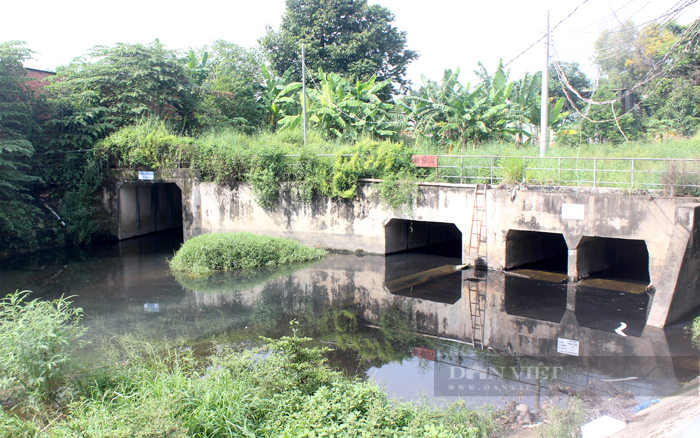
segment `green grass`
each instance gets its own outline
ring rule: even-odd
[[[325,256],[326,252],[320,249],[311,248],[289,239],[258,235],[244,232],[237,233],[217,233],[201,235],[190,239],[183,244],[169,263],[171,270],[196,276],[208,275],[215,272],[264,267],[268,268],[281,265],[300,263],[319,259]]]

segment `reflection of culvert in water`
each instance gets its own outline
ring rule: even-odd
[[[567,284],[545,282],[509,276],[505,276],[505,310],[508,315],[519,316],[544,321],[559,323],[566,311],[567,297]]]
[[[597,289],[578,285],[576,294],[575,313],[580,326],[615,334],[624,322],[625,327],[620,330],[627,336],[640,337],[646,324],[647,314],[647,307],[649,303],[649,297],[647,293],[637,294]]]
[[[460,265],[462,260],[462,234],[455,224],[446,223],[392,219],[385,225],[385,242],[386,248],[384,285],[386,291],[392,294],[449,304],[453,304],[461,298],[462,276]]]

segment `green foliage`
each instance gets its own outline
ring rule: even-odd
[[[293,81],[301,81],[301,43],[305,44],[306,64],[310,70],[321,70],[337,73],[351,83],[368,80],[375,74],[379,82],[389,79],[404,92],[408,84],[405,78],[407,65],[418,57],[417,53],[406,48],[406,34],[393,26],[394,16],[388,9],[379,5],[368,5],[366,0],[286,0],[286,10],[279,30],[275,31],[268,27],[266,35],[260,39],[260,43],[274,69],[281,75],[291,68]],[[392,89],[386,88],[382,100],[386,100],[392,95]]]
[[[418,92],[413,92],[397,103],[408,114],[417,133],[426,137],[438,137],[449,147],[448,153],[455,144],[462,146],[471,141],[474,147],[485,141],[509,137],[515,134],[522,133],[522,129],[513,123],[526,121],[522,109],[509,101],[515,83],[508,83],[506,74],[500,63],[496,72],[492,77],[480,63],[480,70],[476,72],[483,81],[472,89],[468,82],[465,86],[458,81],[459,70],[446,70],[440,85],[422,76],[423,84]]]
[[[639,116],[639,112],[631,111],[622,115],[622,104],[619,100],[612,105],[608,104],[604,105],[593,105],[588,115],[589,118],[600,122],[594,123],[588,120],[581,121],[581,129],[584,137],[595,143],[603,143],[608,142],[617,143],[626,142],[625,137],[629,140],[638,140],[642,138],[642,122]],[[617,92],[613,90],[609,84],[604,84],[595,93],[593,98],[597,101],[605,101],[617,98]]]
[[[673,33],[667,26],[660,26],[657,22],[652,22],[641,28],[628,20],[616,29],[610,29],[603,31],[596,41],[594,60],[613,85],[618,88],[633,86],[658,64],[675,40]]]
[[[156,41],[148,45],[120,43],[113,47],[97,46],[92,49],[86,58],[78,58],[65,67],[58,69],[54,82],[46,89],[52,94],[56,112],[54,123],[61,129],[57,141],[61,146],[70,149],[89,149],[95,141],[105,137],[122,126],[130,125],[141,117],[154,116],[170,119],[179,126],[184,126],[188,119],[192,118],[197,96],[196,90],[189,84],[185,65],[177,58],[177,54]]]
[[[325,73],[319,69],[318,82],[320,89],[312,88],[307,91],[307,118],[311,125],[331,138],[341,138],[355,140],[363,135],[379,138],[395,137],[400,129],[406,128],[406,124],[401,115],[393,113],[395,106],[389,103],[382,102],[378,95],[391,84],[390,80],[376,82],[376,75],[372,76],[365,82],[358,80],[354,86],[336,73]],[[280,126],[287,128],[298,128],[303,122],[301,108],[296,113],[288,115],[280,120]]]
[[[36,207],[31,203],[32,198],[28,193],[28,185],[40,179],[29,173],[29,164],[35,152],[34,147],[30,139],[32,133],[37,127],[31,105],[32,94],[24,85],[26,72],[22,63],[31,57],[31,51],[23,47],[21,42],[11,41],[0,43],[0,206],[0,242],[5,246],[11,246],[20,241],[32,240],[32,228],[34,216],[38,214]]]
[[[63,195],[58,205],[58,211],[62,219],[66,224],[65,228],[66,236],[69,242],[75,245],[85,245],[90,244],[94,235],[99,230],[99,224],[94,217],[94,207],[91,205],[95,199],[94,192],[99,189],[103,181],[101,169],[99,168],[94,160],[88,159],[79,180],[72,185]]]
[[[56,402],[61,388],[75,364],[72,353],[81,343],[77,341],[87,330],[79,324],[82,317],[82,308],[71,308],[69,299],[63,298],[52,301],[35,300],[27,301],[29,291],[11,293],[0,301],[0,379],[0,389],[18,392],[24,391],[31,401]]]
[[[696,347],[700,348],[700,315],[693,320],[692,329],[691,327],[692,336],[692,340]]]
[[[262,88],[263,76],[262,72],[263,62],[262,57],[256,50],[249,50],[227,41],[218,40],[213,43],[212,48],[205,48],[208,57],[207,76],[201,85],[201,103],[198,109],[198,119],[202,127],[211,127],[231,126],[246,132],[251,132],[262,125],[265,114],[265,110],[259,98]]]
[[[271,267],[279,265],[298,263],[319,259],[327,254],[323,250],[306,247],[293,240],[241,232],[239,233],[224,233],[206,234],[192,238],[185,242],[170,262],[170,267],[173,271],[186,273],[194,275],[206,275],[214,272],[263,267]]]
[[[328,366],[322,349],[307,347],[308,340],[295,335],[269,341],[266,347],[237,352],[221,346],[211,356],[198,360],[186,349],[157,350],[152,345],[120,341],[114,344],[104,367],[88,372],[77,387],[75,400],[68,406],[70,416],[58,419],[43,433],[50,437],[84,436],[97,437],[178,437],[271,436],[402,437],[484,437],[494,429],[491,416],[464,407],[463,403],[437,407],[396,402],[375,384],[346,378]],[[7,413],[0,420],[3,426],[17,424],[13,430],[29,429],[30,425]]]
[[[380,193],[382,201],[391,207],[397,214],[411,214],[413,205],[418,196],[418,177],[403,170],[398,173],[385,175],[380,188]]]
[[[126,126],[113,133],[95,145],[97,158],[105,159],[118,167],[126,167],[136,169],[148,169],[173,168],[181,154],[186,153],[188,147],[193,142],[191,138],[177,135],[160,119],[153,117],[148,117],[139,120],[136,124]]]

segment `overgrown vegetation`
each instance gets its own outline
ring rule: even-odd
[[[48,301],[38,299],[28,300],[29,291],[11,293],[0,300],[0,379],[0,391],[8,391],[36,409],[39,404],[55,405],[58,401],[60,391],[75,368],[72,352],[81,346],[80,337],[87,331],[80,323],[83,309],[70,307],[70,301],[66,298]]]
[[[278,436],[468,437],[487,436],[495,427],[489,413],[472,410],[460,403],[440,407],[422,404],[403,403],[392,400],[375,384],[346,377],[328,365],[324,349],[308,347],[309,338],[298,337],[293,325],[292,334],[278,340],[266,339],[265,347],[242,350],[219,344],[208,356],[196,357],[189,348],[162,348],[128,337],[114,338],[104,345],[100,363],[90,366],[70,380],[63,380],[60,389],[61,396],[54,405],[33,405],[27,417],[1,411],[0,426],[3,436],[36,436],[41,429],[42,436],[139,437],[167,436],[178,437]],[[37,313],[38,306],[25,308],[27,314]],[[53,327],[40,325],[44,334],[50,334]]]
[[[294,240],[242,232],[235,233],[215,233],[198,236],[187,240],[177,252],[169,264],[173,271],[186,273],[197,276],[206,275],[214,272],[267,267],[305,262],[322,258],[327,253],[321,249],[309,248]]]

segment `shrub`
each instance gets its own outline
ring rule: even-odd
[[[219,271],[265,267],[271,267],[280,265],[305,262],[322,258],[327,253],[320,249],[309,248],[293,240],[259,235],[243,232],[237,233],[219,233],[202,235],[190,239],[182,245],[170,262],[170,267],[173,271],[187,273],[193,275],[206,275]]]
[[[44,402],[56,402],[59,388],[65,381],[68,374],[75,365],[72,352],[81,345],[79,339],[87,330],[79,324],[82,316],[82,308],[71,308],[67,297],[47,302],[37,299],[26,301],[30,291],[22,291],[8,295],[0,301],[0,375],[0,389],[14,391],[23,390],[32,399]]]
[[[694,319],[693,324],[691,329],[692,333],[692,340],[696,347],[700,348],[700,316],[699,316]]]
[[[164,122],[155,118],[146,118],[133,125],[125,126],[97,143],[95,147],[98,157],[104,157],[111,161],[116,161],[116,165],[132,168],[156,169],[173,167],[183,152],[192,144],[193,139],[175,134],[166,126]]]

